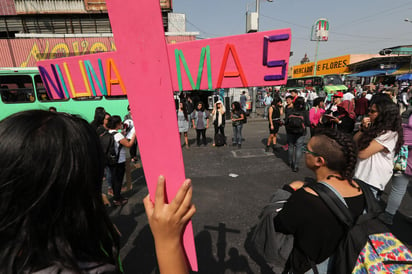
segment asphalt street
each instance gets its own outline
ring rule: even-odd
[[[199,273],[268,273],[262,265],[254,260],[254,254],[245,247],[245,242],[252,227],[257,223],[259,213],[274,191],[285,184],[295,180],[310,180],[314,176],[304,165],[303,158],[298,173],[293,173],[287,164],[287,152],[280,148],[274,152],[265,152],[264,148],[268,135],[268,123],[260,115],[255,118],[249,118],[248,123],[244,125],[243,134],[244,139],[241,150],[233,146],[217,147],[212,146],[213,129],[207,129],[208,145],[199,147],[195,146],[195,130],[189,129],[189,141],[191,145],[189,149],[183,148],[184,163],[187,177],[192,179],[193,191],[193,201],[197,208],[197,212],[192,220],[199,266]],[[142,168],[136,168],[132,173],[133,189],[125,194],[129,199],[129,203],[122,207],[114,207],[108,208],[111,218],[118,228],[121,234],[121,255],[126,273],[157,273],[157,269],[153,239],[149,228],[142,201],[147,192]],[[395,218],[392,230],[406,245],[412,246],[412,224],[406,220],[405,216],[412,216],[412,186],[410,185],[399,211]],[[227,123],[225,130],[229,144],[233,134],[231,124]],[[285,135],[284,128],[280,129],[278,136],[278,144],[285,144]],[[389,184],[386,193],[391,189]],[[388,195],[383,195],[384,201]]]

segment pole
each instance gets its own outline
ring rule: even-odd
[[[319,37],[317,40],[315,53],[314,68],[314,74],[312,75],[316,76],[317,68],[317,61],[318,51],[319,41]]]
[[[259,17],[260,17],[259,15],[260,9],[259,5],[260,7],[260,3],[259,1],[261,0],[256,0],[256,5],[257,21],[257,31],[259,31]]]
[[[249,89],[252,101],[252,106],[251,113],[253,113],[252,118],[256,113],[256,101],[257,87],[253,87],[249,88]],[[256,0],[256,4],[257,22],[257,31],[259,31],[259,20],[260,4],[260,0]]]

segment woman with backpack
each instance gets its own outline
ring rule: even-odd
[[[274,150],[277,142],[277,134],[282,123],[280,118],[283,113],[282,99],[278,96],[275,96],[269,108],[268,121],[269,119],[269,129],[270,135],[269,135],[265,151],[268,152],[272,143],[273,143],[273,148]]]
[[[114,205],[119,206],[126,204],[128,201],[128,199],[121,196],[121,190],[124,176],[125,172],[126,154],[125,148],[129,148],[134,145],[135,139],[135,133],[131,136],[130,140],[126,138],[123,134],[117,131],[121,130],[123,127],[122,121],[119,115],[115,115],[110,117],[108,121],[107,126],[109,130],[109,134],[113,135],[115,149],[117,160],[115,164],[109,166],[112,176],[113,200]]]
[[[355,178],[361,179],[368,184],[377,198],[379,199],[382,192],[392,176],[394,164],[394,157],[400,150],[403,143],[403,133],[402,122],[398,107],[387,94],[377,94],[371,100],[369,111],[369,116],[363,118],[360,129],[355,135],[354,138],[358,145],[359,152],[358,157],[358,161],[355,172]]]
[[[305,106],[304,97],[297,97],[293,105],[293,109],[290,113],[285,120],[285,126],[287,134],[288,146],[288,155],[289,165],[292,169],[293,172],[298,172],[299,168],[299,164],[302,154],[302,150],[305,139],[306,133],[306,127],[310,126],[309,116]]]
[[[287,273],[307,273],[315,264],[319,273],[340,273],[338,272],[327,272],[330,257],[335,253],[341,240],[346,233],[346,229],[317,193],[300,181],[295,181],[283,188],[292,193],[290,197],[274,219],[274,231],[294,235],[293,247],[286,266]],[[306,166],[315,173],[317,184],[327,185],[342,196],[348,206],[350,211],[355,219],[363,213],[365,206],[365,198],[359,185],[352,179],[356,162],[357,151],[355,143],[350,135],[331,129],[321,129],[316,135],[312,137],[304,149]]]
[[[232,106],[231,116],[233,131],[233,141],[232,146],[236,146],[236,144],[238,148],[241,148],[242,140],[242,136],[243,120],[245,119],[245,115],[241,108],[241,106],[239,102],[235,101],[236,102],[233,102],[231,106]]]

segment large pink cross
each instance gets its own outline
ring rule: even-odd
[[[173,198],[185,178],[184,164],[177,127],[176,113],[172,90],[210,89],[222,87],[280,85],[286,83],[290,46],[290,30],[286,29],[190,42],[166,46],[160,9],[159,0],[138,1],[134,0],[106,0],[116,45],[117,52],[105,53],[42,61],[38,63],[42,77],[50,96],[55,97],[90,95],[100,89],[100,93],[127,92],[135,123],[140,152],[149,193],[154,197],[158,174],[163,174],[167,181],[166,189],[168,201]],[[183,238],[185,251],[192,270],[197,271],[197,264],[192,225],[191,221],[187,226]],[[105,71],[105,82],[99,72]],[[107,90],[102,86],[106,81]],[[79,93],[79,85],[84,91]],[[190,73],[197,70],[197,74]]]

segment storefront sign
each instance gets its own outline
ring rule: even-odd
[[[350,55],[346,55],[339,57],[321,60],[317,62],[317,66],[316,75],[339,74],[349,72],[348,66],[350,62]],[[314,66],[314,62],[309,63],[296,66],[293,66],[292,71],[292,77],[295,78],[313,75]]]

